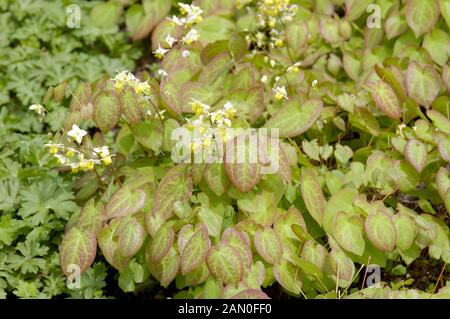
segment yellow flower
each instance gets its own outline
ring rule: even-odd
[[[75,154],[75,153],[73,149],[68,149],[66,153],[67,158],[72,158]]]
[[[102,158],[103,163],[107,166],[111,165],[112,164],[112,160],[111,156],[107,156],[107,157]]]
[[[275,47],[282,47],[283,45],[283,40],[281,39],[277,39],[275,42]]]

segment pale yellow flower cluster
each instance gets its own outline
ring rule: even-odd
[[[50,153],[57,159],[61,165],[71,167],[73,173],[81,171],[90,171],[94,169],[95,165],[101,165],[102,163],[106,166],[111,165],[114,154],[111,154],[108,146],[97,147],[89,151],[85,150],[81,146],[84,136],[88,134],[86,131],[81,129],[74,123],[71,130],[67,132],[67,136],[77,144],[70,146],[51,142],[44,145],[49,148]]]
[[[192,149],[195,151],[200,148],[204,149],[209,147],[213,141],[216,134],[217,132],[224,142],[228,139],[227,130],[232,125],[231,120],[236,116],[236,110],[231,102],[226,102],[223,107],[224,108],[211,112],[211,106],[194,99],[190,104],[195,115],[193,119],[186,119],[187,124],[186,125],[189,130],[196,133],[191,144]]]
[[[151,95],[151,88],[148,82],[146,81],[143,82],[136,78],[131,72],[127,71],[123,71],[118,73],[114,79],[114,85],[118,93],[120,93],[124,87],[129,87],[134,89],[135,93],[144,97],[147,97]]]
[[[272,48],[284,46],[284,30],[285,24],[291,21],[295,15],[298,9],[297,5],[291,5],[289,0],[258,0],[254,2],[254,4],[257,11],[257,16],[258,30],[255,34],[247,36],[247,40],[255,42],[258,47],[261,48],[268,46]],[[241,8],[244,6],[252,4],[253,1],[241,0],[237,0],[236,3],[237,8]],[[267,31],[270,36],[267,36]]]
[[[203,10],[199,7],[193,4],[178,3],[180,10],[181,16],[179,17],[174,15],[172,18],[168,18],[172,26],[183,26],[185,30],[181,39],[177,39],[173,37],[169,34],[165,36],[163,43],[158,45],[158,48],[153,52],[156,57],[160,59],[164,58],[165,54],[169,52],[172,47],[178,42],[184,44],[189,45],[199,40],[199,34],[197,30],[193,28],[194,25],[202,21],[202,16]]]

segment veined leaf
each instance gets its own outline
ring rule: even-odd
[[[300,277],[300,273],[298,267],[287,261],[283,259],[278,264],[273,267],[273,273],[276,279],[281,286],[288,291],[296,295],[300,294],[301,290],[302,284]]]
[[[323,216],[325,204],[326,204],[324,196],[316,175],[315,171],[311,169],[303,168],[302,171],[300,187],[301,185],[301,193],[306,206],[309,212],[314,219],[321,225],[322,223]]]
[[[60,262],[63,272],[68,276],[78,269],[73,267],[79,267],[80,272],[82,273],[90,267],[94,260],[96,255],[97,243],[96,237],[93,232],[84,230],[77,227],[72,227],[64,236],[63,240],[60,247]]]
[[[404,154],[409,163],[416,169],[416,171],[420,173],[426,165],[427,161],[428,154],[427,150],[426,145],[419,141],[412,138],[406,145],[404,150]]]
[[[124,217],[121,221],[117,229],[116,235],[117,235],[118,250],[123,257],[130,257],[134,256],[141,247],[144,241],[146,235],[144,227],[133,217]]]
[[[227,189],[229,184],[229,180],[224,167],[224,164],[220,163],[211,163],[207,164],[204,172],[204,177],[207,183],[210,188],[217,196],[221,196]]]
[[[383,81],[377,81],[371,84],[372,92],[372,97],[375,101],[376,105],[384,114],[393,119],[399,119],[401,115],[401,109],[399,101],[394,91],[391,86]]]
[[[346,250],[360,256],[364,253],[365,247],[365,243],[363,237],[363,230],[364,226],[362,220],[355,216],[350,216],[343,212],[338,212],[335,217],[333,227],[333,235],[336,240],[339,244],[342,247]]]
[[[318,99],[313,99],[306,101],[301,107],[297,100],[293,99],[285,105],[276,113],[267,122],[264,126],[266,128],[279,128],[279,137],[295,137],[307,131],[315,122],[319,117],[323,108],[323,102]]]
[[[413,219],[405,214],[400,214],[395,216],[396,217],[394,222],[397,236],[396,237],[396,246],[400,249],[404,251],[410,248],[414,241],[416,234],[416,225]]]
[[[439,16],[439,9],[437,1],[419,0],[409,0],[406,4],[406,19],[408,24],[411,28],[417,38],[429,31],[433,28],[436,23]]]
[[[106,217],[109,219],[124,216],[130,215],[134,214],[138,212],[144,207],[147,196],[144,190],[140,189],[134,189],[127,185],[123,185],[109,200],[106,208]]]
[[[243,263],[238,252],[234,248],[227,244],[222,243],[218,246],[212,247],[208,252],[206,259],[209,271],[215,278],[219,280],[225,285],[230,284],[237,285],[241,281],[244,271]]]
[[[407,70],[406,77],[406,84],[408,93],[411,98],[424,107],[429,108],[439,93],[440,89],[440,79],[437,73],[433,67],[428,65],[426,66],[421,66],[418,62],[412,61],[409,65]]]
[[[148,257],[152,262],[156,263],[160,261],[169,251],[173,244],[175,235],[171,226],[169,225],[165,225],[160,228],[156,234],[149,243],[148,248]]]
[[[120,118],[121,112],[120,100],[116,94],[112,92],[108,94],[101,94],[96,97],[94,101],[94,121],[98,128],[104,133],[108,132],[110,130],[118,124]]]
[[[142,118],[143,114],[141,107],[139,104],[138,97],[134,91],[130,88],[124,88],[121,94],[122,102],[122,113],[125,119],[129,123],[135,123],[139,122]]]
[[[254,241],[255,247],[259,255],[267,262],[274,265],[279,263],[282,257],[283,247],[276,232],[270,227],[267,227],[262,230],[258,230],[255,235]]]
[[[225,243],[229,245],[236,250],[239,254],[243,263],[245,269],[249,269],[253,266],[252,257],[252,253],[250,244],[250,240],[247,233],[236,230],[235,228],[229,227],[224,231],[222,235],[221,242]]]
[[[352,282],[354,276],[355,270],[355,266],[353,262],[343,251],[339,250],[332,250],[329,256],[328,261],[333,274],[333,278],[339,287],[345,288],[349,286]]]
[[[174,280],[179,270],[180,266],[180,257],[176,250],[172,247],[167,254],[163,257],[161,261],[157,263],[154,263],[147,259],[147,264],[151,274],[158,280],[160,281],[161,285],[165,288]]]
[[[202,223],[200,226],[189,239],[184,248],[181,255],[181,271],[183,275],[187,274],[202,264],[205,260],[206,255],[211,244],[206,226]]]
[[[91,231],[95,234],[102,228],[105,218],[105,209],[104,205],[100,202],[96,204],[94,198],[91,198],[83,207],[77,222],[77,227],[78,227],[87,231]]]
[[[390,217],[386,214],[381,212],[376,212],[378,213],[373,213],[368,216],[365,223],[365,229],[368,237],[372,244],[379,249],[386,252],[391,252],[394,248],[396,244],[396,231],[395,226]]]

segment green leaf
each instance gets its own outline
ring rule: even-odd
[[[406,19],[408,24],[411,28],[417,38],[424,34],[428,32],[433,28],[437,21],[439,16],[439,9],[437,1],[419,0],[411,0],[406,3]]]
[[[364,253],[365,247],[365,243],[363,237],[363,222],[357,216],[353,217],[343,212],[338,212],[335,217],[333,227],[333,235],[336,240],[339,244],[342,247],[346,250],[360,256]]]
[[[99,201],[96,205],[93,197],[84,205],[82,209],[79,217],[77,223],[77,227],[84,230],[93,232],[95,235],[102,228],[105,218],[105,209],[104,205]]]
[[[225,285],[230,284],[237,285],[241,280],[244,272],[243,263],[238,252],[231,246],[223,243],[219,245],[211,248],[208,252],[206,259],[209,271],[215,278],[219,280]]]
[[[365,225],[365,229],[368,237],[372,244],[379,249],[386,252],[390,252],[394,249],[396,242],[396,231],[394,223],[392,221],[391,217],[386,214],[381,212],[377,212],[369,215],[366,220]]]
[[[202,223],[199,227],[188,240],[181,254],[181,271],[183,275],[187,274],[202,264],[205,260],[206,255],[211,245],[206,226]]]
[[[300,294],[302,285],[302,282],[300,277],[300,273],[297,267],[288,261],[282,259],[278,264],[273,267],[273,273],[276,279],[281,286],[289,292],[296,295]]]
[[[306,48],[307,40],[308,40],[309,32],[307,24],[303,23],[291,23],[287,25],[285,32],[286,36],[286,40],[289,52],[291,52],[295,57],[299,57]]]
[[[180,268],[180,257],[176,250],[172,247],[169,251],[163,258],[160,262],[156,263],[151,262],[147,258],[147,265],[151,273],[156,279],[160,281],[161,285],[166,289],[169,285],[175,278]]]
[[[147,217],[152,216],[158,216],[161,220],[166,220],[172,217],[174,204],[178,201],[184,202],[188,200],[192,193],[192,180],[189,174],[187,165],[177,165],[170,169],[166,174],[159,184],[157,189],[153,197],[153,205],[151,214],[147,214]],[[150,230],[148,220],[147,218],[147,229]]]
[[[423,47],[430,53],[431,57],[435,63],[441,66],[445,65],[448,60],[450,53],[450,36],[445,32],[435,27],[432,32],[426,34],[423,41]]]
[[[116,233],[119,253],[124,257],[131,257],[135,255],[141,247],[144,241],[146,235],[145,230],[141,223],[137,221],[134,217],[129,218],[123,218],[120,223],[117,229]]]
[[[355,267],[353,262],[343,251],[339,250],[332,250],[329,256],[328,260],[332,273],[332,277],[339,287],[345,288],[349,286],[352,282],[355,272]]]
[[[128,185],[123,185],[109,200],[106,209],[106,218],[109,219],[124,216],[132,215],[140,211],[144,207],[147,197],[147,195],[144,190],[140,189],[135,189]]]
[[[431,110],[427,110],[427,115],[432,121],[435,126],[441,131],[447,134],[450,134],[450,120],[439,112],[429,109]]]
[[[302,196],[306,206],[309,212],[314,219],[322,226],[323,215],[326,202],[316,174],[317,174],[313,169],[303,168],[302,170],[300,187]]]
[[[114,1],[106,1],[108,2],[101,3],[95,6],[91,13],[91,20],[93,24],[97,27],[102,28],[110,28],[116,25],[120,16],[122,9],[121,3]]]
[[[323,106],[323,101],[316,99],[307,100],[301,107],[299,101],[295,100],[290,101],[285,105],[276,113],[270,118],[264,126],[266,128],[279,128],[279,137],[294,137],[303,133],[311,127],[320,116]]]
[[[229,184],[229,180],[226,173],[223,163],[210,163],[212,164],[207,164],[204,173],[204,178],[210,188],[217,196],[221,196],[227,189]]]
[[[414,139],[407,142],[405,147],[404,152],[405,157],[408,161],[416,170],[416,171],[420,173],[426,165],[427,161],[428,154],[426,145],[419,141]]]
[[[243,263],[244,269],[249,269],[253,266],[252,259],[252,253],[250,244],[250,240],[247,233],[236,230],[235,228],[229,227],[223,233],[221,238],[221,242],[227,244],[233,248],[237,251]]]
[[[262,230],[258,230],[255,235],[254,242],[256,250],[261,257],[267,262],[274,265],[279,263],[282,256],[282,252],[283,248],[278,236],[274,230],[269,227],[267,227]]]
[[[414,242],[416,234],[416,225],[413,219],[405,214],[396,215],[394,222],[397,236],[396,237],[396,246],[400,249],[404,251],[410,248]]]
[[[60,262],[63,272],[68,276],[77,270],[72,267],[78,266],[81,274],[90,267],[94,260],[96,255],[97,242],[95,234],[89,231],[83,230],[77,227],[72,227],[64,236],[63,240],[60,247]]]
[[[160,261],[169,251],[173,244],[175,235],[171,226],[167,224],[158,230],[156,234],[148,244],[146,254],[147,258],[151,260],[151,262],[156,263]]]
[[[122,105],[122,114],[127,122],[128,123],[136,123],[141,120],[143,116],[141,107],[139,103],[138,97],[134,90],[130,88],[124,88],[121,93]]]
[[[104,133],[108,132],[118,124],[120,117],[121,111],[121,107],[119,99],[116,94],[111,92],[110,94],[101,94],[96,97],[94,101],[94,121],[98,128]]]
[[[371,84],[372,93],[372,97],[375,101],[376,105],[384,114],[393,119],[399,119],[401,115],[401,109],[399,101],[394,91],[391,86],[383,81],[377,81]]]
[[[422,66],[417,62],[413,61],[409,63],[406,75],[406,84],[408,93],[411,98],[424,107],[429,108],[439,93],[441,84],[440,79],[437,73],[433,67],[429,65]]]
[[[400,191],[405,192],[413,191],[417,186],[420,180],[420,177],[416,170],[407,162],[402,160],[397,160],[399,161],[395,161],[394,166],[392,170],[392,176],[396,184]]]
[[[225,170],[232,184],[238,188],[242,192],[249,192],[252,188],[258,184],[261,178],[260,170],[259,155],[257,150],[257,146],[253,141],[257,139],[256,135],[244,134],[237,136],[230,142],[226,143],[225,158]]]

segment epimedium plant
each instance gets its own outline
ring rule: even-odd
[[[224,1],[204,0],[192,4],[178,3],[179,14],[160,19],[151,35],[153,54],[160,59],[149,72],[143,71],[137,77],[125,70],[114,77],[80,85],[74,93],[64,130],[53,136],[48,146],[61,165],[79,176],[75,186],[77,201],[84,203],[82,209],[70,217],[60,249],[62,271],[69,277],[75,264],[83,272],[89,269],[97,256],[102,255],[119,273],[119,286],[129,293],[154,278],[165,288],[172,284],[177,288],[176,298],[268,298],[263,289],[277,283],[289,294],[311,298],[408,297],[449,298],[449,286],[422,291],[384,284],[377,288],[359,290],[361,271],[367,265],[411,264],[426,250],[428,257],[448,263],[450,258],[450,237],[448,214],[450,209],[449,148],[449,49],[450,1],[375,1],[380,19],[378,27],[367,21],[377,18],[367,13],[368,1],[261,1]],[[173,132],[180,128],[201,133],[187,146],[194,151],[209,151],[217,141],[236,141],[238,136],[226,134],[232,128],[278,129],[279,152],[268,160],[280,162],[278,172],[271,174],[262,174],[267,161],[236,163],[227,161],[228,143],[223,160],[216,163],[175,163],[171,155],[176,143],[172,138]],[[250,150],[249,142],[237,145],[238,153]],[[225,134],[209,134],[211,128]]]

